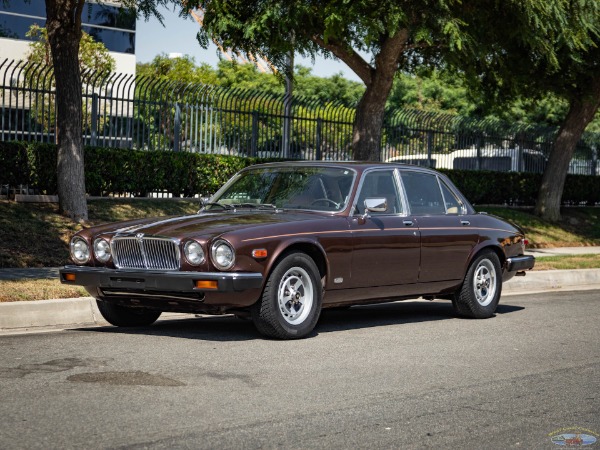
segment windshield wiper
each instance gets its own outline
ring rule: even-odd
[[[238,203],[231,205],[237,208],[244,207],[252,208],[257,209],[274,209],[274,210],[278,209],[276,205],[272,204],[260,203]]]

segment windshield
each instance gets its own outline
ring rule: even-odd
[[[272,167],[252,169],[243,172],[222,188],[210,201],[206,208],[207,210],[226,209],[234,207],[299,209],[337,212],[344,209],[348,201],[355,174],[352,170],[345,168],[319,167]]]

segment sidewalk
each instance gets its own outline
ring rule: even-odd
[[[0,332],[30,331],[48,328],[71,328],[81,326],[106,326],[107,322],[103,320],[92,297],[83,298],[18,302],[0,303]],[[515,277],[503,285],[503,295],[507,296],[544,291],[566,291],[588,289],[600,289],[600,269],[580,269],[574,270],[530,271],[523,277]],[[58,278],[58,268],[37,268],[15,269],[0,269],[0,281],[27,279]],[[525,252],[539,258],[558,255],[600,254],[600,247],[567,247],[548,249],[532,249]],[[182,314],[173,314],[174,317],[181,318]],[[164,318],[170,318],[170,314]]]

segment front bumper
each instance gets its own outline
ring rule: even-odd
[[[515,256],[507,258],[506,263],[506,272],[516,272],[525,270],[529,270],[533,268],[535,264],[535,257],[530,255],[524,255],[520,256]]]
[[[261,273],[231,273],[209,272],[151,271],[115,269],[81,266],[66,266],[59,271],[61,283],[104,289],[120,289],[140,291],[150,291],[180,293],[200,293],[207,292],[228,293],[241,292],[262,287],[263,277]],[[217,288],[204,290],[196,287],[196,281],[217,281]],[[75,277],[73,281],[66,279]]]

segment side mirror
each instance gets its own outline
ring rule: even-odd
[[[365,213],[371,212],[378,213],[382,213],[387,211],[388,207],[387,203],[387,199],[382,197],[383,198],[369,198],[365,199],[364,203]]]

